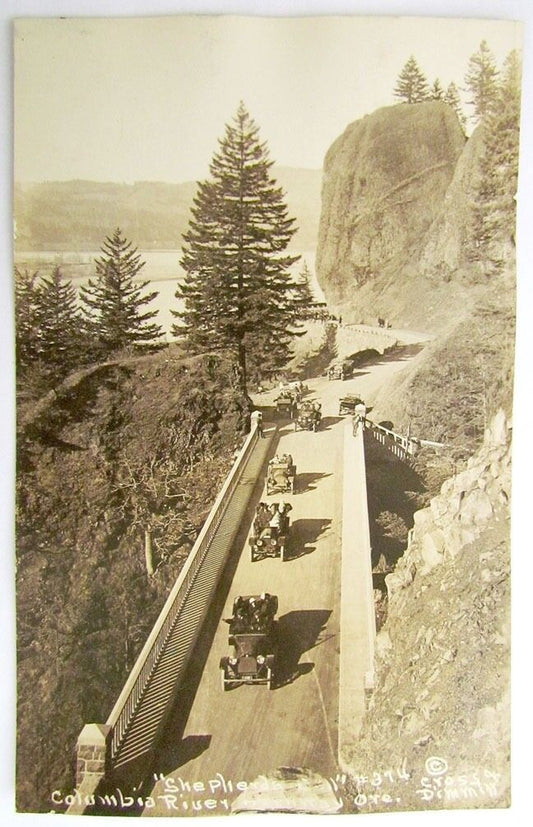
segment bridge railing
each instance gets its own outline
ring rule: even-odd
[[[393,431],[375,423],[365,417],[364,423],[366,430],[372,435],[374,439],[389,449],[394,455],[403,460],[410,460],[416,453],[420,445],[420,441],[410,437],[398,434]]]
[[[257,441],[259,434],[258,425],[254,421],[250,432],[222,488],[175,584],[108,718],[106,724],[112,728],[110,751],[111,766],[138,705],[161,655],[186,598],[192,587],[208,551],[212,540],[215,534],[249,457]]]

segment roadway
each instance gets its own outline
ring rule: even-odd
[[[160,778],[151,791],[156,805],[144,810],[144,816],[209,814],[222,815],[239,792],[236,784],[274,773],[281,766],[306,767],[327,777],[338,773],[338,747],[341,543],[342,526],[344,419],[338,416],[338,398],[353,391],[368,401],[389,378],[409,362],[405,360],[381,360],[351,380],[329,382],[324,376],[309,381],[308,399],[321,399],[323,422],[319,432],[295,431],[292,424],[281,420],[278,445],[274,442],[271,450],[292,455],[297,468],[296,493],[282,497],[292,503],[289,553],[285,562],[272,558],[251,562],[248,539],[254,508],[249,508],[249,520],[238,538],[234,563],[220,589],[218,610],[214,610],[211,628],[206,631],[174,719],[168,726],[164,742],[153,767]],[[221,689],[219,659],[228,653],[228,626],[222,619],[230,616],[234,596],[265,592],[278,595],[280,652],[277,685],[270,691],[264,686],[239,686],[225,692]],[[252,501],[279,501],[280,495],[268,497],[259,488]],[[268,405],[276,394],[273,390],[256,398],[257,405]],[[197,783],[197,793],[187,787]],[[216,802],[206,808],[205,800]],[[193,812],[193,800],[199,808]]]

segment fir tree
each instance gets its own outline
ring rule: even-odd
[[[456,84],[452,81],[447,88],[444,97],[444,102],[453,108],[464,131],[466,124],[466,118],[462,110],[460,96]]]
[[[81,360],[81,320],[77,302],[76,291],[71,282],[63,281],[59,267],[55,266],[51,276],[42,278],[39,287],[39,315],[38,344],[39,356],[55,375],[60,375]]]
[[[40,312],[41,306],[39,294],[38,272],[30,273],[27,269],[23,271],[15,267],[15,306],[16,366],[18,371],[22,371],[29,367],[39,358],[39,340],[38,333],[40,325]]]
[[[290,346],[293,336],[298,335],[297,313],[290,294],[293,285],[288,270],[299,259],[284,252],[295,230],[294,219],[288,217],[282,191],[269,174],[271,165],[266,144],[259,141],[259,130],[241,102],[233,122],[228,125],[210,164],[210,179],[199,183],[188,231],[185,235],[181,264],[187,275],[175,294],[184,304],[184,310],[172,313],[181,321],[173,326],[173,334],[184,338],[190,351],[199,352],[210,350],[224,351],[232,356],[244,392],[248,375],[258,376],[264,368],[279,369],[290,357]]]
[[[488,46],[487,42],[483,39],[477,52],[472,55],[469,61],[465,82],[466,89],[471,93],[471,99],[467,102],[474,106],[473,122],[477,122],[484,118],[495,101],[498,88],[498,73],[493,55]]]
[[[433,100],[443,100],[445,94],[439,79],[437,77],[432,85],[430,90],[429,97]]]
[[[489,273],[501,269],[515,241],[516,203],[519,147],[521,66],[517,52],[513,51],[508,55],[503,68],[502,79],[491,107],[483,122],[483,153],[480,163],[480,178],[473,209],[472,244],[469,252],[472,259],[482,261]]]
[[[293,292],[294,300],[297,308],[298,314],[301,318],[307,318],[309,314],[309,309],[315,301],[315,297],[311,285],[311,273],[306,261],[303,266],[294,285]]]
[[[406,63],[399,76],[394,91],[394,96],[409,104],[418,103],[429,99],[429,94],[427,81],[420,69],[414,57],[412,55]]]
[[[149,321],[157,316],[157,311],[149,311],[141,312],[141,308],[148,304],[158,295],[157,291],[142,294],[151,282],[135,280],[144,265],[136,249],[123,236],[121,231],[118,227],[111,237],[107,237],[101,248],[102,256],[96,259],[96,278],[89,280],[87,287],[81,287],[81,297],[88,330],[98,343],[103,352],[107,354],[125,347],[155,342],[161,335],[161,327]]]

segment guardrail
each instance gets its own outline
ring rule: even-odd
[[[411,461],[421,447],[429,447],[435,449],[446,448],[446,444],[438,442],[402,435],[375,423],[365,417],[364,421],[365,427],[377,441],[389,449],[395,455],[405,461]]]
[[[197,577],[230,499],[239,481],[242,471],[259,436],[257,425],[255,423],[223,486],[175,584],[150,634],[106,723],[112,727],[111,748],[111,765],[119,749],[121,742],[153,672],[163,651],[167,640],[179,616],[185,601]]]
[[[131,763],[141,760],[154,748],[166,715],[170,709],[178,686],[188,664],[191,653],[209,608],[209,600],[203,601],[204,594],[214,589],[227,556],[217,551],[216,565],[211,564],[209,552],[219,527],[261,434],[261,424],[253,418],[251,430],[232,467],[145,644],[138,657],[105,725],[90,724],[85,727],[78,740],[77,771],[76,785],[79,792],[86,788],[94,791],[95,785],[115,777],[117,764],[127,765],[129,759],[121,756],[121,750],[136,719],[136,714],[153,683],[158,665],[167,654],[169,641],[177,639],[181,648],[179,662],[173,657],[172,680],[166,678],[158,689],[156,717],[158,721],[153,730],[135,735]],[[82,813],[85,808],[74,802],[68,813]],[[195,609],[190,620],[184,608],[195,600]],[[202,568],[209,572],[206,583],[202,584]],[[196,596],[202,590],[202,601]]]
[[[398,434],[393,431],[374,423],[370,420],[365,418],[364,422],[366,430],[371,434],[374,439],[389,449],[394,455],[403,460],[410,461],[420,447],[420,440]]]

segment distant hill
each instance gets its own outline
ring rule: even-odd
[[[144,181],[129,184],[75,180],[76,181],[16,184],[14,195],[14,216],[16,224],[16,251],[85,251],[99,248],[104,238],[118,225],[140,249],[176,249],[181,247],[182,234],[186,231],[197,184],[191,181],[174,184]],[[321,171],[274,166],[272,174],[284,190],[291,215],[296,218],[298,231],[291,244],[294,249],[315,250],[320,214]]]

